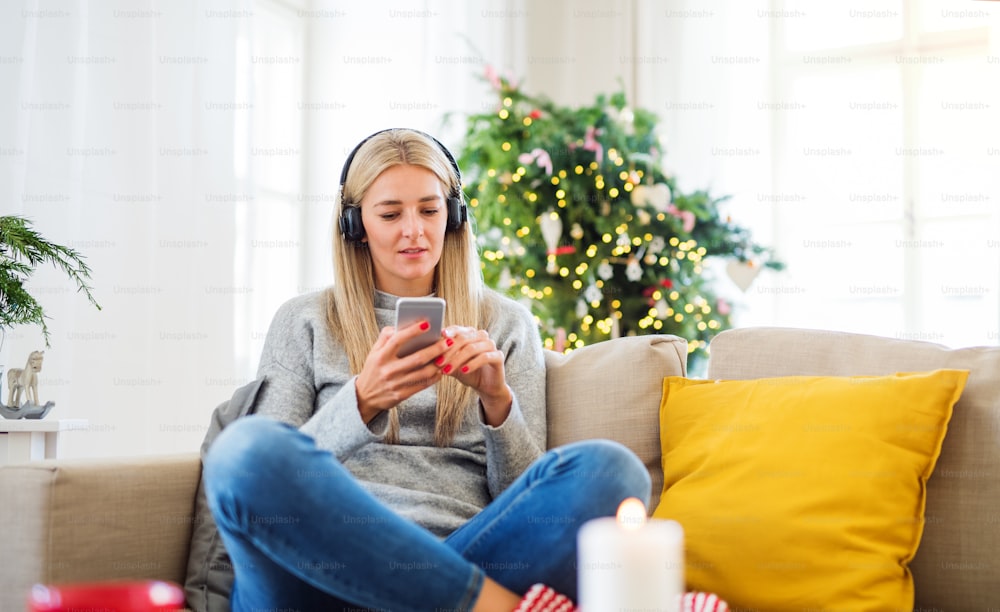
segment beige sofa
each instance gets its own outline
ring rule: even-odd
[[[752,328],[723,332],[712,342],[708,378],[738,379],[797,374],[846,375],[952,368],[971,370],[966,390],[955,409],[936,471],[929,482],[924,535],[912,567],[916,586],[916,610],[930,611],[1000,610],[1000,387],[1000,347],[986,347],[951,350],[929,343],[841,333],[773,328]],[[192,454],[92,460],[49,460],[0,468],[0,489],[5,525],[0,555],[0,610],[22,610],[30,584],[148,577],[183,582],[193,515],[193,502],[200,475],[198,454]],[[631,446],[647,465],[654,480],[654,508],[662,485],[658,416],[662,377],[686,374],[686,342],[670,335],[622,338],[576,350],[569,356],[547,353],[550,446],[591,437],[612,438]]]

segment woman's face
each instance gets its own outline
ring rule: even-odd
[[[361,201],[361,212],[367,244],[374,264],[375,284],[377,289],[394,295],[406,297],[424,296],[433,292],[435,268],[441,258],[447,219],[447,209],[441,183],[434,173],[422,167],[410,165],[396,165],[382,172],[371,185]]]

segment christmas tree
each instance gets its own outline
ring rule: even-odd
[[[623,93],[597,97],[593,105],[577,108],[560,107],[544,97],[530,95],[489,68],[486,75],[498,99],[495,111],[470,116],[459,161],[464,173],[469,203],[477,223],[486,283],[527,303],[538,318],[547,348],[565,351],[620,335],[658,333],[679,335],[689,341],[690,360],[702,358],[710,337],[730,326],[730,305],[714,293],[703,268],[707,257],[727,257],[748,265],[781,268],[768,249],[754,243],[748,231],[721,215],[719,206],[725,199],[700,191],[682,193],[662,165],[664,151],[656,134],[657,117],[649,111],[629,107]]]

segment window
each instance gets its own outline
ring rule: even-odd
[[[773,324],[835,329],[933,341],[949,345],[997,344],[1000,318],[1000,192],[997,188],[1000,163],[1000,57],[998,50],[997,7],[982,2],[888,1],[821,4],[778,0],[773,7],[772,51],[773,209],[775,244],[789,269],[758,284],[748,296],[752,308],[773,308]]]

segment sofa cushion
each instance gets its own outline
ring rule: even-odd
[[[619,338],[582,347],[566,354],[546,350],[547,411],[548,447],[553,447],[585,439],[604,438],[617,441],[634,450],[649,471],[652,479],[652,497],[649,508],[656,507],[663,481],[657,409],[662,393],[662,381],[664,376],[684,376],[686,371],[687,344],[684,339],[670,335],[648,335]]]
[[[969,370],[969,379],[954,412],[935,472],[928,482],[924,534],[912,565],[917,609],[964,610],[1000,608],[1000,565],[995,558],[1000,546],[1000,531],[997,527],[1000,494],[1000,347],[976,347],[953,349],[927,342],[837,332],[779,328],[730,329],[716,336],[710,347],[709,378],[742,379],[772,376],[885,374],[897,371],[919,371],[946,368]]]
[[[912,610],[914,582],[906,566],[916,551],[922,529],[926,481],[933,470],[952,411],[968,376],[966,371],[940,370],[932,372],[874,377],[793,377],[727,381],[666,378],[661,414],[665,490],[654,516],[676,520],[685,528],[688,588],[716,592],[737,608],[785,611],[808,609],[861,610]]]

